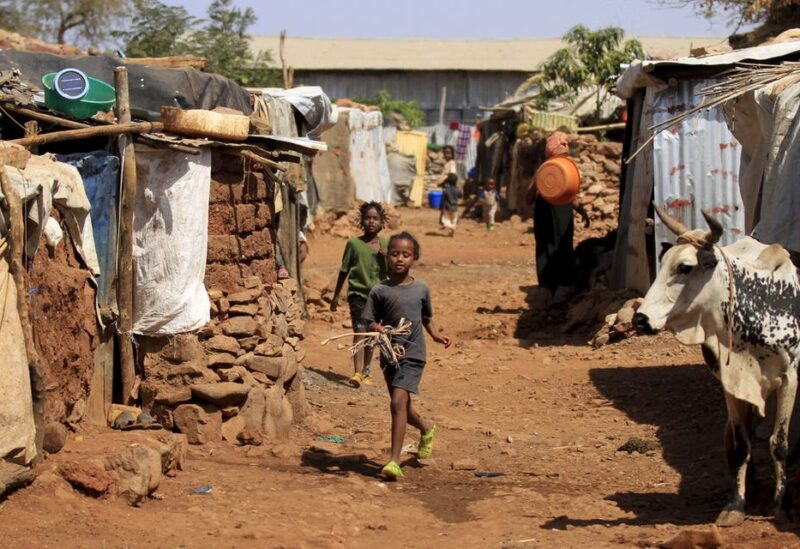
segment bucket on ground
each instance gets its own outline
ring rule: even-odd
[[[433,190],[428,193],[428,199],[430,208],[434,209],[438,209],[441,207],[443,192],[440,190]]]

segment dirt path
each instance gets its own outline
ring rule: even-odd
[[[438,324],[457,341],[451,350],[431,349],[418,406],[441,427],[433,458],[422,466],[409,454],[404,481],[385,485],[376,477],[388,451],[389,404],[382,382],[356,391],[343,384],[351,372],[346,353],[317,343],[345,329],[340,325],[312,321],[307,345],[307,394],[312,412],[305,426],[294,431],[290,444],[262,448],[198,447],[191,450],[188,471],[162,484],[161,498],[136,509],[83,497],[53,479],[16,494],[0,505],[0,546],[21,547],[68,545],[78,547],[505,547],[654,546],[686,528],[706,529],[725,500],[728,486],[722,458],[723,403],[721,389],[706,371],[696,350],[679,347],[670,337],[635,339],[595,351],[578,343],[586,339],[580,334],[542,333],[523,343],[512,337],[521,313],[527,308],[525,288],[533,283],[532,240],[526,226],[504,223],[490,236],[474,222],[463,222],[454,240],[435,236],[435,216],[428,211],[404,212],[404,228],[420,236],[423,257],[415,273],[431,285]],[[787,547],[800,545],[796,532],[777,530],[770,519],[755,518],[722,533],[728,547]],[[335,274],[344,241],[323,237],[313,243],[307,274]],[[633,436],[656,445],[646,454],[617,451]],[[471,460],[479,471],[504,474],[495,478],[477,478],[473,471],[453,470],[452,463]],[[211,496],[190,495],[192,486],[212,484]],[[319,442],[317,435],[342,435],[345,444]],[[408,443],[416,442],[416,433],[409,433]]]

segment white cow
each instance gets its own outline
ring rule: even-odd
[[[777,411],[770,444],[776,479],[775,494],[776,516],[788,514],[790,501],[786,494],[786,464],[789,428],[797,387],[797,367],[800,356],[800,298],[798,274],[786,250],[776,244],[769,246],[748,237],[724,248],[717,245],[723,231],[721,224],[704,211],[710,231],[690,230],[656,207],[656,212],[667,227],[678,236],[678,244],[665,253],[661,268],[634,319],[634,325],[640,333],[653,333],[665,329],[673,332],[680,343],[687,345],[700,344],[714,375],[722,382],[728,415],[725,437],[726,456],[735,479],[734,496],[717,518],[717,525],[728,526],[739,524],[744,520],[745,480],[751,453],[754,413],[765,416],[765,401],[771,393],[777,392]]]

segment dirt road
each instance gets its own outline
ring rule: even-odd
[[[595,351],[582,344],[588,334],[561,334],[557,327],[521,341],[513,337],[526,303],[527,289],[534,281],[532,236],[525,225],[502,224],[490,235],[474,222],[463,222],[454,240],[433,235],[436,219],[430,211],[403,212],[404,228],[420,236],[423,256],[415,273],[431,285],[438,324],[457,342],[449,351],[431,347],[419,407],[441,427],[433,457],[422,466],[409,454],[404,481],[388,485],[377,478],[389,445],[388,399],[381,381],[357,391],[344,384],[351,371],[346,353],[317,342],[345,330],[341,324],[313,321],[306,344],[307,390],[311,413],[306,426],[296,429],[289,444],[256,448],[193,447],[186,471],[162,484],[159,498],[136,508],[81,496],[53,477],[0,503],[0,547],[73,547],[556,547],[655,546],[684,529],[706,530],[725,501],[729,486],[722,458],[723,401],[721,389],[706,370],[696,350],[679,347],[670,337],[638,338]],[[741,526],[721,532],[727,547],[787,547],[800,545],[796,531],[776,528],[771,519],[754,517]],[[326,237],[315,240],[306,269],[307,274],[335,274],[344,240]],[[635,436],[645,454],[617,450]],[[482,472],[503,473],[495,478],[478,478],[474,471],[453,469],[453,463]],[[191,495],[191,487],[208,484],[214,488],[210,496]],[[345,437],[345,444],[319,441],[319,434]],[[64,453],[82,442],[71,440]],[[416,433],[409,433],[408,443],[416,442]]]

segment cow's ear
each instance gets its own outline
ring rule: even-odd
[[[703,248],[698,251],[698,263],[703,269],[707,270],[711,270],[715,268],[718,262],[716,255],[712,249],[707,249]]]

